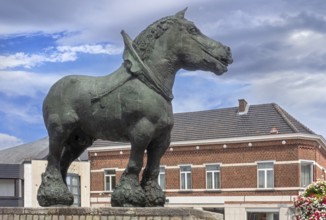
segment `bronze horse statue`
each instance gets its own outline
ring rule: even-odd
[[[111,202],[112,206],[124,207],[129,206],[164,206],[165,196],[158,184],[158,179],[160,160],[170,143],[170,136],[174,121],[171,101],[173,100],[172,89],[177,71],[181,69],[210,71],[218,75],[227,71],[227,66],[232,63],[230,48],[203,35],[194,24],[184,18],[186,9],[172,16],[165,17],[155,22],[142,32],[132,41],[126,33],[122,31],[125,47],[123,55],[124,63],[113,73],[102,77],[80,76],[73,75],[64,77],[53,85],[43,103],[43,116],[49,136],[49,145],[48,164],[46,170],[42,175],[42,183],[39,188],[37,198],[40,206],[65,205],[72,205],[74,196],[68,191],[66,184],[66,177],[69,166],[87,148],[97,139],[131,143],[131,148],[129,162],[121,178],[112,195]],[[144,150],[147,150],[148,158],[141,182],[139,182],[139,174],[143,165]]]

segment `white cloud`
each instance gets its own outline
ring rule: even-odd
[[[73,46],[58,46],[57,49],[59,52],[64,53],[74,53],[74,54],[78,53],[97,54],[108,54],[110,55],[119,54],[122,52],[123,48],[117,47],[114,46],[109,44],[103,45],[91,45],[85,44],[87,45]]]
[[[21,52],[6,56],[4,55],[0,55],[0,59],[3,61],[0,64],[0,70],[8,69],[9,68],[22,67],[30,69],[31,68],[41,64],[45,62],[62,62],[73,61],[77,59],[76,53],[67,52],[61,53],[56,52],[52,54],[48,55],[44,54],[28,54]]]
[[[24,122],[31,124],[42,124],[43,122],[42,114],[40,108],[41,102],[35,103],[31,102],[25,103],[9,103],[7,102],[5,103],[1,101],[0,104],[1,108],[0,109],[0,113],[4,114],[6,119],[15,120],[15,121]]]
[[[28,54],[21,52],[13,54],[7,55],[0,55],[0,70],[5,69],[17,67],[31,68],[41,64],[45,62],[65,62],[74,61],[78,59],[78,53],[93,54],[107,54],[111,55],[120,54],[124,48],[117,47],[113,45],[109,44],[99,45],[92,45],[86,44],[88,45],[72,46],[59,46],[51,50],[47,50],[47,53],[39,54]]]
[[[0,55],[0,59],[1,61],[0,65],[0,69],[13,68],[13,67],[22,66],[26,68],[30,68],[42,62],[44,62],[45,58],[44,56],[40,55],[31,55],[20,52],[10,55],[6,56],[4,55]]]
[[[23,141],[18,138],[14,136],[2,133],[0,133],[0,150],[11,147],[16,146],[24,143],[23,142]]]
[[[287,51],[288,52],[283,54],[286,56],[293,56],[297,58],[297,59],[304,58],[306,59],[308,55],[309,57],[310,55],[311,59],[315,59],[316,56],[321,55],[326,53],[326,49],[320,47],[322,46],[319,45],[325,45],[326,41],[325,34],[322,34],[315,31],[309,30],[296,30],[289,34],[288,39],[287,37],[286,42],[290,45],[292,45],[292,49]]]
[[[314,105],[318,103],[326,106],[326,92],[325,88],[326,80],[326,72],[315,73],[313,74],[305,72],[300,73],[296,72],[275,72],[263,75],[259,77],[255,78],[249,79],[251,86],[248,92],[253,97],[258,101],[269,100],[273,100],[277,99],[281,103],[289,105],[299,109],[308,107]]]
[[[21,96],[36,97],[40,93],[45,94],[52,84],[62,77],[58,74],[42,74],[30,72],[20,71],[5,71],[7,70],[1,71],[0,69],[0,92],[8,96]]]
[[[129,33],[135,34],[140,32],[144,26],[151,24],[154,20],[164,16],[172,15],[183,8],[187,7],[195,9],[199,5],[213,0],[204,0],[200,1],[192,0],[181,0],[177,1],[173,0],[159,1],[140,0],[136,1],[130,0],[113,0],[109,1],[103,0],[99,0],[95,2],[88,1],[72,0],[68,2],[63,0],[51,1],[41,1],[36,4],[34,0],[24,0],[23,4],[18,0],[3,1],[0,10],[0,35],[22,34],[27,35],[31,33],[44,33],[51,34],[61,32],[67,33],[56,41],[63,45],[73,45],[87,43],[110,42],[121,42],[120,30],[124,29]]]

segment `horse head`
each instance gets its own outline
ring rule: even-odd
[[[196,27],[194,23],[184,18],[185,10],[180,12],[179,12],[174,16],[178,18],[179,28],[179,32],[175,35],[176,39],[176,44],[175,45],[179,59],[180,59],[184,69],[189,70],[200,70],[209,71],[214,73],[218,75],[222,74],[227,71],[227,66],[233,62],[231,53],[230,48],[215,40],[211,39],[206,36]]]
[[[171,16],[165,17],[155,22],[137,36],[133,43],[141,59],[145,62],[153,63],[153,60],[161,60],[158,62],[166,61],[170,62],[169,67],[173,66],[177,70],[181,68],[188,70],[198,70],[209,71],[219,75],[227,71],[227,66],[233,62],[230,48],[217,41],[211,39],[206,36],[196,27],[194,23],[184,18],[186,9]]]

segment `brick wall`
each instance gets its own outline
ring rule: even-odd
[[[319,144],[315,141],[294,139],[290,140],[264,141],[248,143],[233,143],[210,145],[171,146],[166,152],[161,161],[161,165],[166,166],[166,196],[242,196],[247,195],[251,196],[262,195],[298,195],[298,190],[294,189],[300,187],[300,160],[308,160],[315,161],[322,166],[326,166],[326,153],[323,148],[319,148]],[[91,173],[91,191],[99,191],[104,190],[104,173],[99,171],[106,168],[118,168],[116,173],[118,181],[126,165],[129,158],[129,150],[117,151],[94,151],[90,152],[89,157],[91,161],[91,170],[98,170]],[[257,161],[274,161],[274,188],[282,188],[282,190],[257,190]],[[206,191],[206,177],[205,164],[216,163],[221,165],[220,169],[221,191]],[[197,190],[185,192],[179,191],[180,187],[180,171],[179,166],[185,164],[192,165],[192,188]],[[318,167],[314,167],[314,178],[324,175],[322,170]],[[91,195],[99,197],[104,196],[94,193]],[[240,190],[237,189],[251,189],[250,191]],[[286,186],[293,189],[285,190]],[[145,153],[144,164],[146,163],[146,155]]]

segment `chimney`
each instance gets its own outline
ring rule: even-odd
[[[238,113],[239,115],[246,114],[247,114],[249,105],[248,104],[246,100],[244,99],[240,99],[238,100],[239,102]]]

